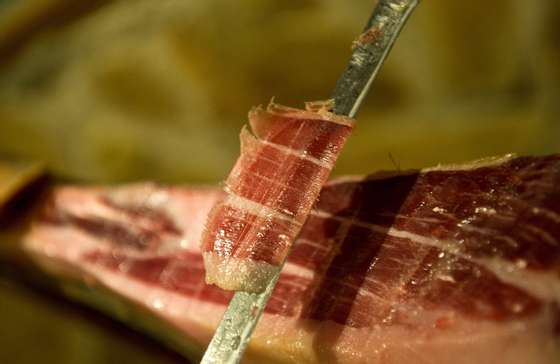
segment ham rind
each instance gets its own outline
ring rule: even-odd
[[[330,172],[341,149],[352,129],[353,123],[351,119],[329,113],[329,103],[307,103],[306,110],[292,109],[272,103],[265,110],[259,107],[250,112],[249,119],[253,134],[245,127],[241,133],[241,154],[225,183],[226,197],[210,212],[202,242],[202,247],[206,271],[206,282],[228,290],[240,290],[250,292],[262,292],[273,275],[278,272]]]
[[[560,361],[560,155],[542,157],[504,158],[451,167],[442,167],[413,172],[338,179],[327,183],[298,237],[276,287],[248,347],[244,361],[258,363],[433,363],[552,364]],[[53,190],[35,216],[30,230],[23,235],[23,250],[49,275],[87,284],[88,293],[79,298],[96,305],[114,295],[122,304],[105,310],[134,326],[153,332],[155,320],[165,333],[164,341],[197,361],[219,322],[232,293],[204,283],[204,264],[199,245],[205,217],[213,204],[225,195],[217,189],[167,188],[150,185],[109,188],[60,187]],[[145,326],[137,317],[152,318]],[[99,300],[95,293],[104,293],[104,300]]]

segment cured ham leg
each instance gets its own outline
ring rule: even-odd
[[[249,119],[253,134],[245,127],[241,133],[241,154],[225,184],[226,197],[210,211],[202,241],[202,247],[206,271],[206,282],[228,290],[241,290],[249,292],[262,292],[271,278],[279,270],[330,172],[341,149],[352,129],[353,123],[351,119],[333,114],[328,111],[331,106],[327,103],[308,103],[305,110],[293,109],[271,103],[266,110],[259,107],[250,112]]]
[[[280,279],[252,338],[244,360],[259,363],[364,363],[403,364],[407,363],[468,364],[551,364],[560,362],[560,155],[541,157],[504,158],[451,167],[442,167],[394,175],[380,174],[367,177],[343,178],[327,183],[293,247]],[[221,317],[232,293],[204,283],[203,259],[199,245],[206,213],[226,194],[216,189],[171,188],[149,185],[109,188],[59,187],[51,191],[32,220],[31,228],[23,234],[21,249],[45,274],[64,282],[64,292],[96,306],[102,304],[104,310],[129,323],[147,330],[195,360],[199,359]],[[67,289],[69,282],[88,289]]]

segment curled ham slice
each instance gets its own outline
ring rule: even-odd
[[[226,196],[212,210],[208,218],[202,244],[207,283],[215,284],[224,289],[257,292],[263,291],[271,277],[278,272],[321,189],[328,177],[341,150],[353,127],[353,120],[328,112],[332,105],[328,102],[307,103],[305,111],[278,105],[271,102],[266,109],[257,107],[248,114],[252,133],[245,126],[241,133],[241,154],[225,183]]]

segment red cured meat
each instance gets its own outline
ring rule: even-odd
[[[255,362],[316,363],[515,363],[553,364],[560,359],[560,155],[544,157],[509,157],[460,166],[429,169],[418,172],[339,179],[326,184],[299,236],[249,346],[245,359]],[[193,343],[200,353],[207,344],[232,294],[204,282],[204,267],[199,245],[206,213],[225,193],[214,189],[165,188],[151,185],[114,188],[57,187],[50,195],[23,240],[25,251],[48,273],[86,281],[93,290],[103,287],[143,308],[180,333],[180,342]]]
[[[271,103],[266,110],[257,107],[248,114],[253,135],[245,127],[241,133],[241,154],[225,183],[226,196],[210,213],[202,241],[202,247],[206,270],[206,281],[228,290],[242,290],[250,292],[262,292],[271,277],[279,270],[323,185],[326,181],[341,149],[352,129],[353,120],[329,113],[329,103],[308,103],[305,110],[293,109]]]

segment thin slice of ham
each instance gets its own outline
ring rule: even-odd
[[[202,247],[206,271],[206,282],[228,290],[241,290],[249,292],[262,292],[273,275],[278,272],[330,172],[341,149],[352,129],[353,121],[348,118],[335,115],[328,111],[331,106],[328,102],[306,103],[306,110],[294,109],[272,103],[265,109],[258,107],[249,112],[249,120],[253,134],[245,127],[241,133],[241,154],[225,183],[226,196],[214,208],[209,215],[202,241]]]
[[[501,158],[459,166],[434,168],[416,172],[341,178],[326,185],[296,241],[275,290],[258,325],[246,353],[245,361],[259,363],[433,363],[552,364],[560,361],[560,155],[544,157]],[[204,283],[204,266],[199,244],[206,214],[225,194],[217,189],[172,188],[148,185],[113,188],[58,187],[52,191],[35,216],[30,230],[23,235],[23,250],[48,274],[87,285],[88,291],[79,298],[94,304],[107,301],[107,296],[118,297],[119,306],[104,309],[130,323],[151,331],[166,332],[164,341],[197,360],[219,322],[232,293]],[[150,317],[147,325],[139,317]],[[104,294],[104,301],[95,295]]]

